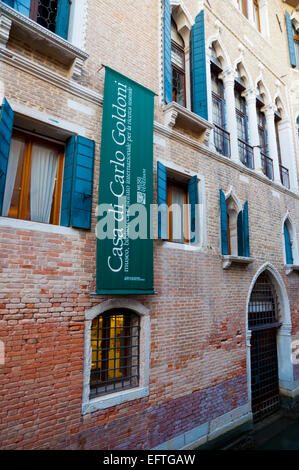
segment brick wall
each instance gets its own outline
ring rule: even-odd
[[[294,339],[298,333],[298,274],[285,275],[282,240],[282,221],[288,209],[299,233],[298,197],[278,188],[248,172],[195,147],[155,132],[160,138],[154,149],[155,165],[159,157],[205,177],[207,244],[200,253],[165,247],[161,241],[155,241],[154,251],[156,296],[133,297],[150,309],[151,324],[150,395],[145,398],[81,416],[84,349],[84,311],[108,299],[104,297],[89,295],[95,290],[96,242],[94,231],[99,172],[100,132],[102,108],[90,100],[86,100],[6,63],[1,70],[7,99],[82,127],[86,136],[96,141],[93,219],[91,231],[70,230],[60,233],[26,229],[0,226],[0,338],[5,344],[5,365],[0,367],[0,447],[4,449],[25,449],[66,448],[77,449],[150,448],[247,403],[246,332],[246,303],[252,279],[259,268],[268,261],[280,273],[289,295]],[[90,2],[87,36],[87,50],[90,54],[80,83],[99,93],[103,92],[104,71],[98,71],[101,63],[107,64],[157,92],[159,88],[159,5],[149,6],[148,2],[125,2],[114,11],[108,1]],[[219,188],[227,192],[232,185],[242,204],[248,199],[249,211],[251,255],[256,261],[248,266],[234,266],[224,272],[220,255],[220,225]],[[232,59],[238,56],[239,14],[228,9],[223,18],[228,25],[222,33]],[[254,78],[260,74],[258,63],[271,56],[259,49],[255,54],[247,50],[247,62]],[[67,106],[71,98],[95,111],[91,118]],[[37,63],[41,60],[39,55],[12,41],[7,47],[29,56]],[[215,17],[208,11],[207,36],[215,32]],[[277,77],[266,68],[265,74],[274,95]],[[65,76],[65,70],[45,57],[42,63]],[[155,119],[163,124],[164,118],[156,97]],[[186,1],[186,5],[195,17],[194,2]],[[258,44],[247,24],[245,34]],[[216,11],[222,14],[219,1],[214,1]],[[283,63],[279,71],[282,75],[287,64]],[[299,379],[298,366],[295,370],[295,379]]]

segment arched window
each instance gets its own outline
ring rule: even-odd
[[[260,93],[257,98],[256,104],[257,110],[257,116],[259,139],[260,143],[261,155],[261,160],[263,173],[271,180],[274,178],[273,161],[269,156],[268,139],[268,134],[266,118],[264,113],[262,109],[264,106],[264,98]]]
[[[172,78],[172,100],[185,107],[186,106],[185,69],[185,52],[184,54],[185,45],[183,39],[177,30],[177,26],[172,18],[171,25],[171,56]]]
[[[253,169],[253,150],[249,143],[249,136],[248,123],[247,108],[246,101],[242,94],[245,89],[245,82],[241,76],[238,67],[236,71],[235,88],[235,103],[237,123],[238,137],[238,141],[239,157],[242,163],[249,168]]]
[[[229,196],[225,196],[224,192],[220,189],[220,197],[221,241],[221,247],[222,255],[230,255],[236,257],[241,257],[250,258],[249,230],[248,201],[245,202],[243,211],[241,205],[238,201],[232,190],[231,189]]]
[[[226,130],[225,101],[223,81],[219,77],[222,71],[221,63],[217,56],[216,50],[213,45],[211,48],[211,60],[210,64],[211,70],[212,103],[213,123],[215,127],[214,130],[214,144],[217,152],[225,156],[230,157],[230,139],[229,134]]]
[[[138,315],[126,309],[114,309],[97,316],[93,319],[91,329],[91,344],[92,358],[90,376],[90,399],[107,394],[136,387],[139,385],[139,365],[140,319]]]

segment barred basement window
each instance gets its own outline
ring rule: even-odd
[[[136,387],[139,385],[139,370],[140,354],[139,350],[140,338],[140,317],[128,310],[123,309],[121,310],[112,310],[96,317],[92,322],[91,335],[92,362],[90,380],[90,398],[94,398],[102,395]]]

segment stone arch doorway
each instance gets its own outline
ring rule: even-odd
[[[278,355],[278,349],[277,345],[278,337],[278,332],[282,325],[280,321],[278,307],[278,297],[270,273],[266,270],[261,273],[257,279],[252,290],[248,307],[248,327],[251,333],[250,355],[251,375],[251,394],[253,419],[256,422],[280,409],[279,382]]]

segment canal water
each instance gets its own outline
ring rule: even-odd
[[[256,434],[255,439],[255,450],[299,450],[299,419],[295,420],[288,418],[283,417],[266,427],[262,429]]]

